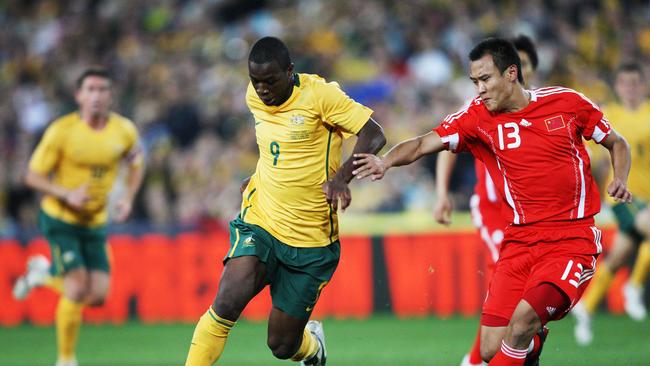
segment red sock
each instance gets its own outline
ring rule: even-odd
[[[469,361],[471,364],[475,364],[480,365],[483,361],[480,352],[480,343],[481,331],[481,327],[479,326],[477,335],[475,341],[471,350],[469,354]]]
[[[527,353],[527,349],[519,350],[513,348],[507,345],[503,341],[500,349],[492,359],[487,366],[523,366],[524,364]]]

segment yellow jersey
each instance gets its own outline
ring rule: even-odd
[[[607,117],[614,129],[627,140],[630,146],[632,162],[628,180],[628,188],[634,197],[650,202],[650,101],[646,101],[637,110],[633,111],[627,109],[622,105],[618,103],[612,103],[603,107],[603,112]],[[608,202],[614,202],[610,197]],[[610,178],[613,176],[610,171]]]
[[[343,139],[358,133],[369,119],[373,111],[348,97],[335,82],[327,82],[317,75],[295,74],[293,91],[289,99],[279,106],[267,106],[261,101],[250,83],[247,90],[246,99],[247,105],[254,117],[259,156],[256,170],[244,192],[240,216],[243,221],[260,226],[276,238],[288,245],[296,247],[319,247],[326,246],[339,239],[337,214],[327,202],[321,186],[328,180],[333,178],[341,164],[341,147]]]
[[[130,120],[112,112],[105,126],[100,130],[92,129],[76,112],[63,116],[51,123],[35,150],[29,163],[29,170],[47,176],[51,174],[54,183],[66,189],[75,189],[86,184],[89,199],[82,210],[75,210],[66,205],[62,200],[50,195],[45,195],[41,203],[42,210],[50,216],[65,222],[86,227],[93,227],[105,224],[108,220],[107,205],[107,198],[116,177],[120,161],[128,156],[137,149],[138,134],[135,126]],[[142,164],[140,154],[131,164]]]

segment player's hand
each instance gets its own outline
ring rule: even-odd
[[[251,179],[251,176],[250,176],[246,178],[242,181],[242,184],[240,188],[240,193],[243,194],[243,193],[246,189]]]
[[[115,222],[121,223],[125,221],[129,216],[132,210],[132,200],[126,197],[124,197],[118,201],[116,205],[116,209]]]
[[[385,173],[388,168],[385,163],[383,159],[377,156],[372,154],[362,153],[353,154],[355,159],[352,164],[355,165],[355,170],[352,172],[356,179],[362,179],[370,175],[372,181],[378,180],[382,179]]]
[[[73,209],[75,210],[79,210],[83,209],[84,205],[88,202],[90,198],[87,191],[88,187],[88,184],[85,184],[77,188],[69,191],[68,191],[64,198],[65,203]]]
[[[334,211],[338,210],[339,204],[343,212],[350,205],[351,201],[351,193],[347,183],[341,178],[337,174],[333,179],[328,181],[323,184],[323,192],[325,193],[326,197],[328,203],[331,204]]]
[[[448,195],[444,195],[439,197],[434,206],[433,215],[435,220],[440,224],[447,225],[451,224],[451,214],[453,206],[451,200]]]
[[[618,178],[614,178],[614,180],[608,185],[607,192],[615,201],[625,203],[632,203],[632,195],[627,188],[626,183]]]

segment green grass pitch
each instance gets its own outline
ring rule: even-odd
[[[475,333],[477,319],[455,317],[447,319],[431,318],[400,319],[390,316],[376,316],[365,321],[325,319],[325,329],[329,355],[328,366],[388,366],[417,365],[456,366],[469,347]],[[78,352],[80,366],[152,366],[183,365],[194,325],[184,324],[160,325],[146,325],[134,322],[119,326],[83,325]],[[572,337],[573,318],[551,323],[551,330],[541,361],[542,366],[558,365],[585,366],[600,365],[635,366],[650,365],[650,321],[635,322],[624,316],[600,315],[595,319],[596,337],[593,346],[582,348],[576,345]],[[0,328],[0,366],[53,366],[55,359],[54,328],[50,327],[35,327],[26,325],[14,328]],[[291,362],[275,360],[266,346],[266,324],[241,321],[234,329],[219,364],[238,366],[273,365],[291,365]]]

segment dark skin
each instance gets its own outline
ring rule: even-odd
[[[248,302],[268,284],[266,265],[253,255],[229,259],[226,263],[219,286],[219,290],[212,307],[216,314],[226,319],[234,321],[238,319]],[[269,106],[280,106],[289,99],[294,89],[294,80],[293,63],[283,70],[276,61],[260,64],[249,61],[249,76],[257,94],[263,103]],[[294,317],[273,306],[269,318],[267,343],[276,358],[288,359],[296,353],[301,344],[303,331],[308,320]],[[323,192],[334,210],[347,208],[352,200],[348,184],[353,179],[354,159],[352,155],[341,167],[335,176],[323,184]],[[371,117],[358,133],[354,153],[377,153],[384,145],[386,141],[382,129]],[[243,182],[241,189],[242,193],[251,179],[247,178]]]

